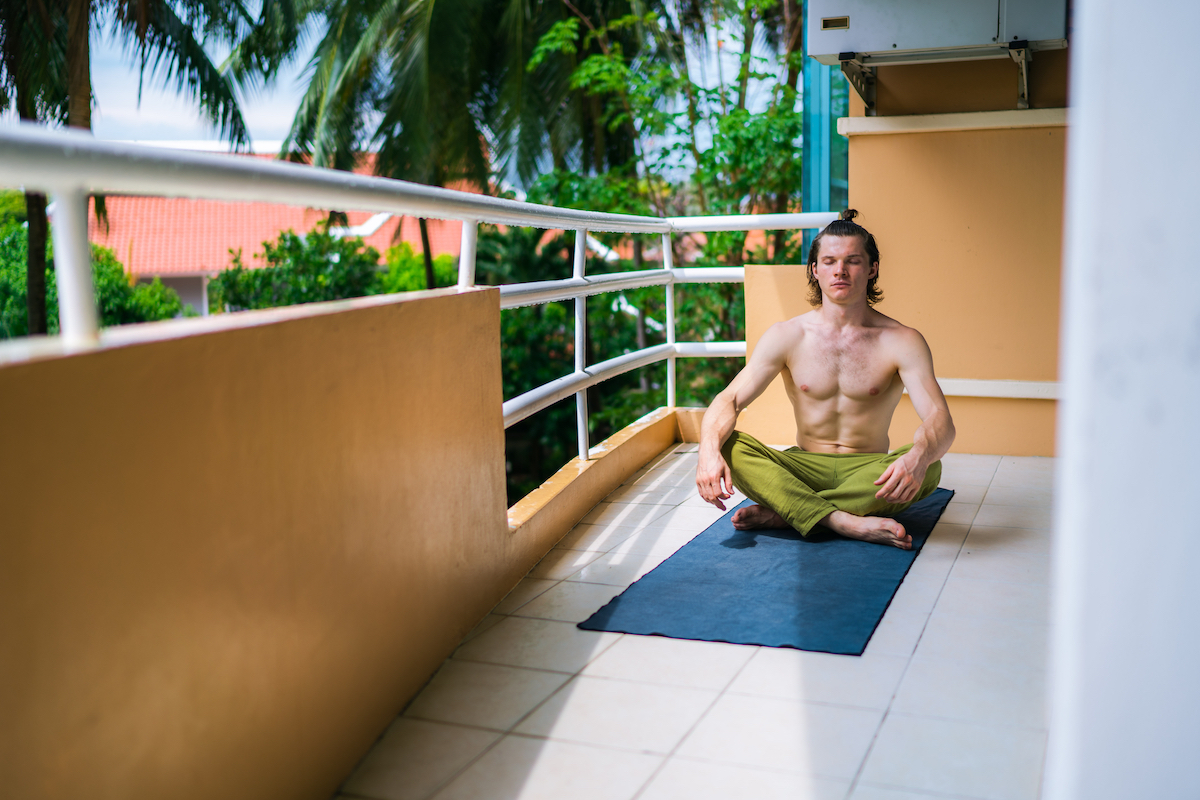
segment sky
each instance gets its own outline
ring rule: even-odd
[[[194,141],[219,139],[218,134],[199,113],[195,102],[148,72],[142,86],[140,104],[138,96],[138,71],[135,60],[126,54],[106,29],[93,32],[91,46],[93,86],[96,106],[93,113],[93,132],[100,139],[149,141],[178,140]],[[242,112],[255,143],[276,143],[285,137],[304,88],[299,80],[307,55],[307,50],[301,49],[301,56],[285,66],[274,87],[241,95]],[[219,64],[219,54],[215,54],[214,61]]]
[[[94,99],[93,132],[100,139],[151,142],[209,142],[211,146],[220,147],[217,131],[199,114],[195,102],[149,71],[142,83],[140,102],[138,94],[139,76],[135,58],[125,53],[108,26],[101,24],[93,33],[91,47]],[[286,135],[303,92],[302,72],[315,43],[314,35],[297,52],[297,56],[284,67],[273,87],[249,91],[238,97],[256,150],[277,153],[280,142]],[[717,77],[715,35],[711,45],[695,67],[693,77],[703,85],[715,85]],[[731,41],[721,56],[725,80],[730,81],[737,72],[737,46]],[[765,106],[768,98],[765,93],[760,97],[751,95],[750,107]],[[0,121],[9,125],[16,121],[11,109]],[[226,53],[212,50],[214,62],[219,64]]]

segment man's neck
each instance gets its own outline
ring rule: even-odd
[[[844,305],[832,303],[827,300],[819,307],[819,312],[823,322],[836,328],[855,327],[860,327],[864,326],[870,311],[865,298],[857,302]]]

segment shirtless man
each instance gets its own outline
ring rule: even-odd
[[[945,399],[935,378],[930,350],[920,333],[872,309],[883,296],[876,286],[880,255],[873,236],[851,220],[858,214],[850,209],[816,236],[809,254],[808,273],[812,311],[772,326],[762,337],[743,371],[713,400],[702,422],[697,484],[701,498],[723,510],[735,484],[755,505],[738,510],[732,519],[735,529],[793,528],[805,536],[818,523],[846,537],[911,549],[912,539],[892,516],[935,490],[941,474],[941,460],[956,435]],[[734,429],[738,415],[781,373],[796,417],[798,447],[779,452]],[[905,387],[922,422],[911,444],[889,453],[889,424]]]

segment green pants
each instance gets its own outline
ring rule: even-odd
[[[820,453],[804,451],[797,447],[779,451],[765,445],[747,434],[735,431],[723,446],[722,452],[731,470],[734,486],[754,502],[780,514],[792,528],[805,535],[826,516],[838,509],[859,516],[893,516],[937,489],[942,470],[940,461],[930,465],[916,498],[908,503],[890,503],[874,497],[881,487],[874,483],[895,460],[911,449],[911,443],[890,453]]]

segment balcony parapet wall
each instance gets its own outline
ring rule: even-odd
[[[30,798],[328,798],[375,738],[468,631],[551,545],[512,536],[506,523],[498,291],[454,289],[147,326],[106,334],[99,349],[68,356],[47,348],[37,360],[0,366],[0,629],[5,633],[0,655],[0,769],[9,795]]]

